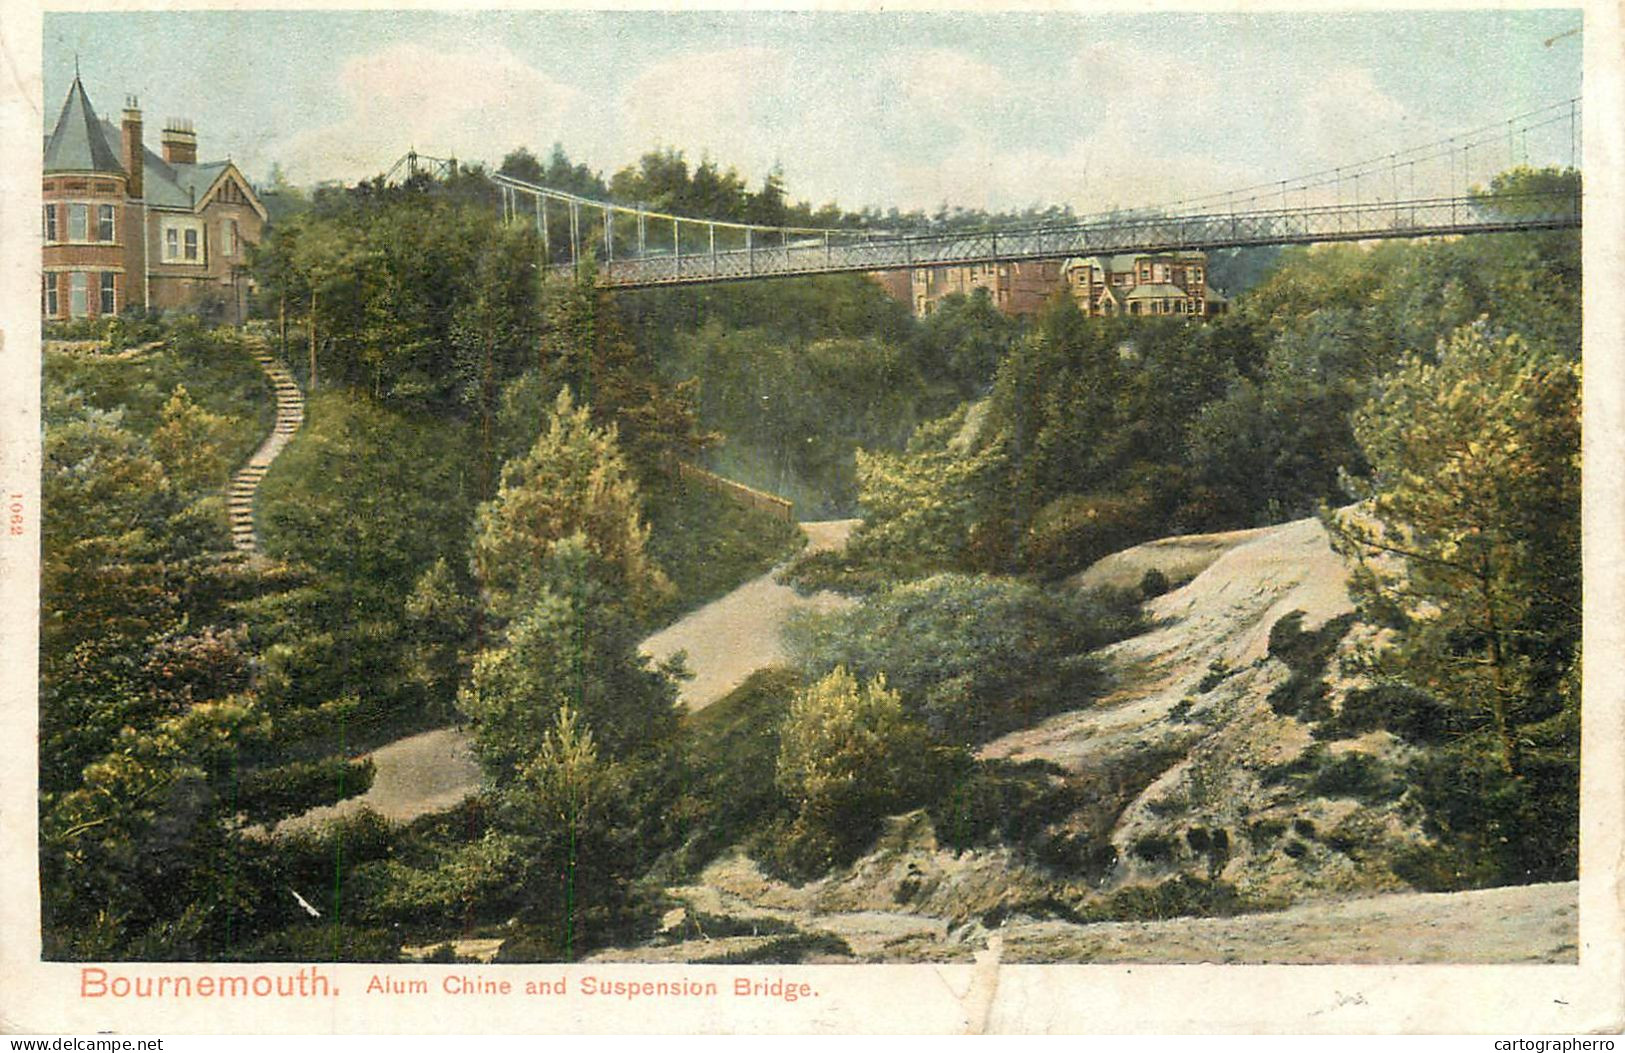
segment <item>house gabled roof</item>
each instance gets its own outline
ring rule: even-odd
[[[100,172],[123,175],[124,171],[116,152],[110,145],[104,133],[104,125],[98,119],[77,75],[73,82],[55,127],[45,144],[43,169],[44,173],[75,172]]]
[[[193,211],[206,204],[210,195],[229,171],[235,173],[251,204],[262,218],[267,218],[266,210],[248,182],[230,161],[217,161],[198,164],[171,164],[143,145],[143,191],[146,202],[152,207]],[[104,121],[102,127],[105,134],[116,138],[123,134]]]

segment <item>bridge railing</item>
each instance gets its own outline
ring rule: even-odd
[[[1570,228],[1580,225],[1580,197],[1569,192],[1531,193],[1493,197],[1455,197],[1365,202],[1188,215],[1117,216],[1064,226],[921,235],[878,237],[857,232],[841,238],[830,232],[767,246],[600,260],[599,277],[602,284],[620,287],[714,282],[769,277],[1064,258],[1079,256],[1472,233]],[[568,274],[572,268],[560,265],[553,271]]]

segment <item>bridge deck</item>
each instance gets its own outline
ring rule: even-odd
[[[1113,217],[1060,227],[912,236],[868,236],[858,232],[787,238],[784,244],[680,254],[669,250],[628,259],[599,260],[598,281],[607,287],[624,288],[695,284],[823,274],[1018,261],[1054,260],[1081,256],[1509,232],[1577,228],[1582,220],[1579,197],[1566,195],[1526,195],[1516,201],[1497,199],[1495,210],[1479,199],[1460,197],[1157,217]],[[571,264],[553,265],[555,273],[570,274]],[[684,220],[702,228],[706,220]]]

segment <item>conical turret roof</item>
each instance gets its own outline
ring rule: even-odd
[[[43,172],[102,172],[124,174],[117,153],[110,147],[80,80],[76,75],[56,125],[45,147]]]

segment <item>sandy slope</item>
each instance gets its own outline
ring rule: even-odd
[[[686,906],[670,919],[684,936],[642,947],[603,950],[593,960],[636,962],[700,961],[749,954],[784,938],[785,925],[803,933],[838,937],[851,954],[824,953],[815,960],[967,962],[987,948],[996,931],[1000,957],[1007,963],[1416,964],[1574,963],[1578,956],[1578,883],[1570,882],[1444,894],[1400,893],[1303,904],[1280,912],[1216,918],[1189,917],[1150,922],[1113,922],[1088,925],[1014,915],[992,930],[977,921],[957,925],[940,918],[900,910],[826,911],[817,909],[818,889],[767,892],[763,882],[756,903],[745,897],[753,869],[736,858],[720,864],[730,871],[722,881],[677,891]],[[706,934],[707,918],[726,914],[734,923],[729,931]]]
[[[373,751],[370,756],[375,765],[375,781],[365,794],[346,799],[335,805],[318,808],[284,821],[276,828],[278,833],[308,827],[326,820],[355,814],[365,807],[394,822],[406,822],[421,815],[452,808],[477,789],[481,775],[465,733],[459,729],[442,728],[404,738]]]
[[[778,632],[791,613],[804,609],[827,610],[852,602],[829,592],[805,598],[775,580],[770,570],[646,639],[641,649],[659,661],[683,649],[696,676],[680,686],[680,700],[693,711],[724,696],[756,670],[785,659]],[[442,728],[398,740],[372,752],[376,778],[368,792],[333,806],[319,808],[284,822],[277,828],[283,832],[370,808],[388,819],[402,822],[456,805],[479,786],[480,773],[462,729]],[[857,519],[801,523],[812,551],[843,547]]]
[[[1312,964],[1483,963],[1572,963],[1577,961],[1578,921],[1578,882],[1569,882],[1440,894],[1402,893],[1298,906],[1279,913],[1079,926],[1053,921],[1023,921],[1003,929],[1003,956],[1006,961],[1175,962]]]
[[[826,611],[850,604],[851,600],[825,591],[806,598],[776,581],[772,571],[743,585],[646,639],[641,650],[659,662],[680,651],[686,652],[693,678],[681,684],[679,698],[689,710],[699,710],[723,697],[756,670],[784,661],[787,656],[780,641],[780,628],[792,613],[802,610]],[[808,552],[843,547],[857,519],[801,523],[809,539]]]

